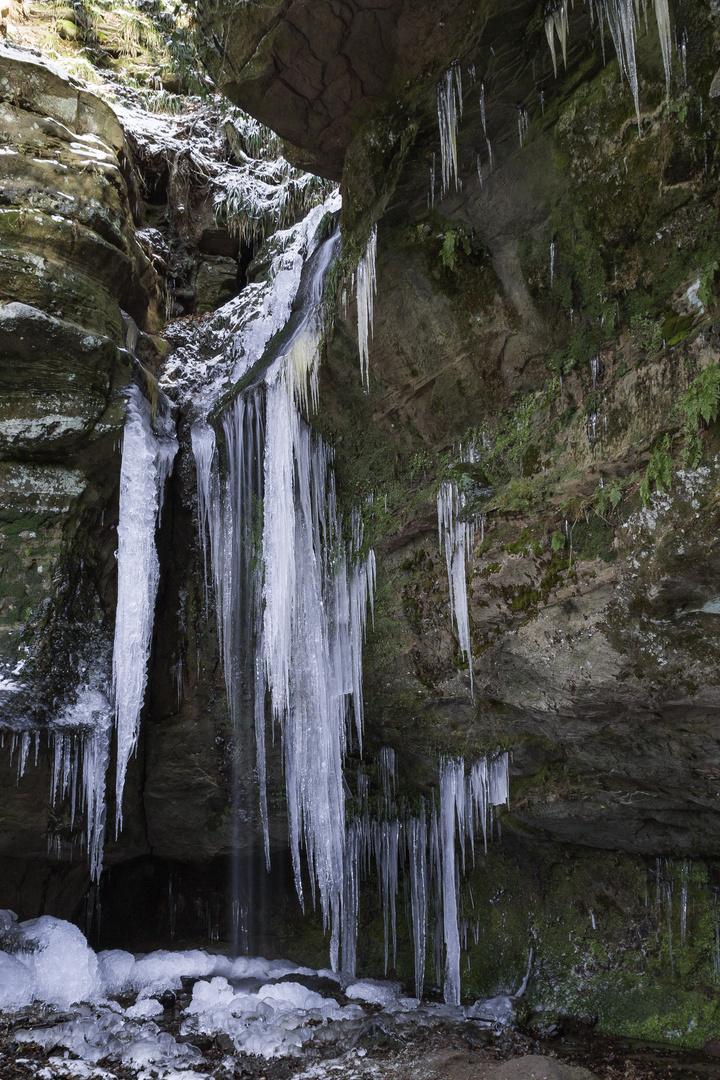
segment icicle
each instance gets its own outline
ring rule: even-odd
[[[638,127],[639,131],[641,126],[639,104],[639,94],[635,47],[636,39],[636,16],[633,0],[604,0],[605,11],[619,63],[620,71],[626,75],[632,91],[635,107]]]
[[[444,543],[450,595],[451,617],[457,628],[460,648],[468,663],[471,695],[473,695],[473,681],[472,658],[466,579],[466,562],[472,546],[476,522],[461,520],[466,503],[466,497],[454,480],[446,480],[441,483],[437,498],[438,526],[441,551]],[[474,450],[470,447],[465,453],[465,460],[474,461]]]
[[[666,98],[669,107],[670,97],[670,84],[672,65],[672,50],[671,27],[668,0],[655,0],[655,9],[666,80]]]
[[[483,135],[486,141],[488,139],[486,122],[485,99],[485,93],[484,82],[481,86],[480,104],[481,112],[481,118],[483,131]]]
[[[376,279],[377,227],[373,224],[365,251],[358,265],[357,276],[357,302],[358,336],[361,376],[365,389],[369,391],[369,340],[373,335],[374,297],[377,290]]]
[[[268,856],[265,747],[265,699],[282,734],[291,854],[298,894],[303,903],[300,848],[305,847],[313,899],[317,893],[326,929],[331,930],[331,965],[338,967],[342,938],[343,965],[354,967],[358,853],[345,830],[345,783],[342,770],[351,712],[360,738],[362,726],[362,650],[368,604],[372,608],[375,568],[373,553],[361,560],[362,530],[359,515],[351,520],[352,542],[342,543],[330,453],[302,416],[316,405],[321,329],[319,315],[326,273],[339,243],[336,234],[316,250],[299,320],[281,356],[224,412],[223,421],[229,468],[227,477],[220,481],[217,456],[211,457],[211,477],[207,478],[198,465],[199,485],[208,493],[210,545],[228,697],[232,716],[254,715],[262,819]],[[374,230],[367,255],[358,269],[358,308],[364,308],[371,331],[375,246]]]
[[[373,822],[373,840],[384,926],[384,950],[385,974],[387,976],[391,942],[392,946],[393,969],[396,965],[397,941],[396,918],[396,898],[398,887],[398,871],[400,827],[399,822],[395,821]]]
[[[546,16],[545,23],[546,35],[551,53],[555,77],[558,75],[557,60],[554,37],[556,32],[561,45],[564,67],[567,68],[567,40],[569,23],[568,16],[567,3],[563,0],[554,10]]]
[[[208,552],[207,548],[210,529],[211,487],[213,476],[213,460],[215,455],[216,439],[214,430],[206,423],[195,423],[191,430],[191,444],[196,466],[197,493],[198,499],[198,526],[202,548],[204,573],[203,581],[206,613],[208,605]]]
[[[549,14],[545,20],[545,30],[551,54],[555,78],[558,74],[557,67],[557,59],[555,45],[554,18],[552,14]]]
[[[553,285],[554,273],[555,251],[555,246],[554,242],[551,242],[550,249],[550,288],[552,289]]]
[[[458,918],[456,871],[455,830],[456,812],[459,818],[462,812],[461,801],[464,794],[464,761],[445,761],[441,763],[439,782],[440,792],[440,823],[443,920],[445,951],[444,999],[447,1004],[460,1005],[460,946]]]
[[[148,404],[137,387],[132,386],[129,391],[123,439],[118,532],[118,597],[113,658],[113,687],[115,703],[117,741],[116,796],[116,835],[122,825],[122,797],[128,762],[137,745],[140,714],[144,699],[152,635],[155,601],[159,579],[159,565],[155,542],[155,532],[161,507],[161,496],[177,447],[176,439],[168,434],[159,440],[153,432]]]
[[[451,181],[454,180],[456,191],[459,185],[459,179],[457,155],[457,133],[459,119],[462,115],[462,97],[461,74],[459,65],[455,62],[447,71],[437,86],[437,102],[441,149],[441,171],[442,175],[441,190],[442,197],[446,196],[450,188]],[[481,93],[481,101],[484,97],[484,87]]]
[[[427,931],[428,882],[427,850],[428,843],[426,818],[423,807],[422,816],[410,818],[407,824],[407,840],[410,880],[411,902],[411,918],[414,953],[415,981],[415,992],[418,999],[422,998],[424,978]]]
[[[24,775],[30,748],[30,733],[27,731],[23,731],[21,738],[20,752],[18,758],[17,779],[18,785],[20,780]]]
[[[353,977],[356,973],[357,953],[357,927],[359,896],[359,881],[362,856],[365,846],[365,838],[363,834],[363,819],[355,819],[348,828],[345,846],[344,889],[342,907],[341,939],[342,955],[342,970]]]

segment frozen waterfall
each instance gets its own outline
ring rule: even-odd
[[[297,891],[303,900],[300,851],[304,845],[312,884],[331,935],[331,964],[338,966],[345,863],[345,800],[343,766],[351,719],[360,738],[362,721],[362,650],[367,608],[374,586],[374,556],[358,557],[363,535],[358,520],[347,538],[336,505],[331,453],[303,417],[317,404],[321,309],[325,277],[339,240],[336,235],[314,248],[298,291],[299,303],[276,355],[248,357],[248,386],[223,412],[222,427],[229,469],[221,476],[212,434],[203,420],[194,425],[192,438],[198,476],[200,529],[208,533],[230,711],[236,721],[250,717],[255,728],[258,782],[268,856],[265,796],[265,701],[268,694],[271,716],[281,727],[290,841]]]

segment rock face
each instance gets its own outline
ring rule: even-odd
[[[384,103],[405,96],[418,78],[438,77],[467,43],[481,15],[465,0],[444,3],[440,19],[436,3],[387,0],[379,4],[355,0],[335,0],[320,7],[309,0],[274,0],[251,6],[239,5],[232,0],[198,7],[205,62],[226,94],[291,143],[304,167],[339,181],[355,128]]]
[[[530,1005],[556,1014],[599,1015],[605,1030],[692,1042],[713,1030],[716,864],[720,851],[718,436],[718,118],[708,102],[718,17],[692,1],[674,16],[686,26],[685,69],[674,68],[669,106],[656,25],[638,35],[641,116],[598,28],[580,11],[571,13],[568,57],[556,76],[537,6],[438,4],[222,0],[199,6],[201,40],[209,67],[228,94],[293,145],[295,160],[343,183],[344,256],[333,279],[334,328],[326,343],[315,428],[334,448],[338,503],[347,520],[357,506],[378,559],[378,589],[365,656],[365,765],[371,786],[380,792],[379,750],[390,746],[398,759],[398,803],[410,806],[436,790],[438,759],[512,749],[511,808],[501,814],[504,842],[479,859],[463,901],[468,931],[483,910],[463,988],[476,995],[513,992],[523,978],[530,939],[538,948]],[[60,699],[90,664],[106,664],[114,610],[114,555],[122,389],[132,372],[123,337],[123,310],[139,324],[148,367],[161,367],[149,335],[158,330],[160,291],[146,251],[165,275],[174,345],[234,290],[262,276],[267,263],[259,234],[240,237],[216,221],[203,186],[180,188],[179,158],[134,147],[145,184],[142,203],[122,131],[109,108],[33,57],[0,50],[3,188],[0,197],[0,515],[0,646],[7,679],[25,655],[34,698],[0,686],[4,706],[48,714],[49,656],[61,658]],[[141,747],[128,782],[127,831],[107,855],[113,870],[104,880],[113,944],[132,943],[119,898],[142,897],[137,920],[162,930],[183,896],[186,935],[220,933],[224,860],[235,843],[229,792],[233,765],[245,781],[241,811],[249,895],[263,877],[252,746],[234,761],[212,607],[205,599],[194,509],[196,479],[185,415],[181,415],[181,449],[159,544],[163,570]],[[9,897],[75,915],[88,877],[68,864],[73,825],[47,815],[50,764],[42,754],[37,773],[26,772],[1,809]],[[276,868],[258,948],[320,957],[321,928],[277,910],[288,898],[282,775],[277,747],[270,761],[271,844]],[[439,547],[436,496],[440,481],[456,484],[472,527],[465,562],[474,689],[450,604],[445,556]],[[377,290],[368,393],[361,384],[352,276],[372,223],[378,230]],[[450,85],[462,85],[463,115],[457,133],[458,182],[442,193],[436,84],[457,58]],[[368,899],[360,965],[381,972],[381,916]],[[45,834],[62,835],[60,870],[45,862]],[[399,945],[398,972],[411,970],[408,934]],[[16,768],[3,759],[3,791],[15,784]],[[361,760],[352,753],[347,774],[353,783]]]
[[[43,725],[73,701],[77,688],[94,676],[108,678],[116,586],[115,560],[119,456],[124,410],[122,393],[134,366],[125,348],[125,322],[132,317],[144,331],[158,328],[158,280],[135,237],[136,190],[123,131],[110,107],[30,51],[0,45],[0,112],[2,119],[0,214],[0,339],[2,403],[0,409],[0,647],[3,721],[12,729],[15,720]],[[44,744],[38,773],[18,779],[17,798],[3,805],[3,856],[45,859],[49,834],[68,842],[74,829],[49,809],[50,773]],[[69,915],[87,886],[85,868],[57,887],[68,894],[62,905]],[[5,790],[16,790],[17,759],[11,764],[5,753],[2,765]],[[51,889],[52,869],[37,865],[35,890]],[[3,863],[8,881],[26,872],[7,858]]]

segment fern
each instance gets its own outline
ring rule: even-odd
[[[605,517],[608,506],[613,510],[617,508],[622,498],[623,492],[621,483],[616,479],[610,484],[598,489],[596,494],[595,511],[601,517]]]
[[[682,396],[679,403],[684,422],[685,443],[681,458],[683,466],[696,469],[702,458],[702,449],[699,434],[702,422],[705,426],[717,420],[720,406],[720,365],[715,361],[711,361]]]
[[[443,264],[451,270],[453,270],[455,265],[455,244],[457,235],[455,230],[449,229],[445,235],[441,255]]]
[[[700,284],[698,291],[698,297],[700,301],[707,310],[713,299],[713,294],[712,289],[716,272],[718,268],[718,262],[715,260],[709,264],[701,277]]]
[[[551,548],[554,553],[556,553],[564,549],[566,545],[566,536],[562,530],[555,530],[551,537]]]
[[[444,266],[452,271],[455,267],[456,255],[456,247],[460,245],[465,254],[469,255],[471,251],[471,247],[469,237],[463,228],[456,227],[456,228],[451,227],[446,230],[441,253],[441,258]]]
[[[639,492],[643,503],[647,506],[650,502],[651,484],[654,481],[656,493],[661,494],[671,488],[674,462],[670,452],[671,446],[670,434],[666,434],[653,450],[648,464],[645,476],[640,486]]]

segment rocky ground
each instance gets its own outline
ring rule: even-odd
[[[324,1056],[310,1046],[302,1057],[273,1059],[233,1054],[226,1036],[191,1040],[202,1052],[202,1062],[194,1062],[192,1070],[174,1073],[178,1080],[205,1077],[223,1080],[344,1080],[592,1080],[670,1080],[680,1078],[716,1080],[720,1075],[720,1055],[714,1042],[703,1052],[684,1052],[659,1045],[625,1041],[593,1035],[592,1030],[571,1024],[557,1028],[553,1038],[539,1038],[523,1031],[508,1031],[494,1036],[471,1022],[429,1030],[421,1028],[405,1038],[370,1017],[364,1032],[352,1048],[338,1056]],[[20,1046],[14,1039],[15,1029],[44,1021],[43,1012],[31,1013],[9,1019],[0,1017],[0,1067],[3,1080],[53,1080],[68,1077],[137,1080],[138,1070],[105,1061],[96,1069],[25,1042]],[[163,1017],[160,1027],[176,1035],[178,1025],[170,1013]],[[143,1074],[152,1078],[152,1069]]]

